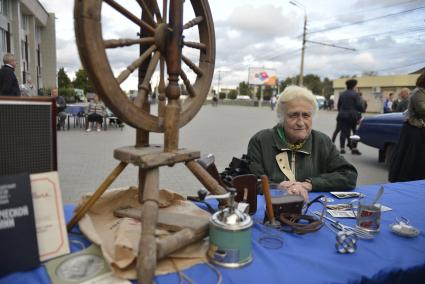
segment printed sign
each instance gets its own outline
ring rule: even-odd
[[[258,68],[249,68],[249,76],[248,80],[250,85],[264,85],[275,86],[277,83],[276,70],[272,69]]]

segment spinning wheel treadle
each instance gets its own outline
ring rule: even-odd
[[[179,94],[165,94],[165,89],[177,86],[180,78],[190,96],[185,100],[180,100],[181,107],[177,123],[178,129],[189,122],[196,114],[202,105],[209,91],[213,75],[215,60],[215,38],[212,18],[207,0],[190,0],[195,17],[183,25],[178,22],[182,20],[183,5],[181,0],[169,0],[170,8],[167,0],[162,1],[162,14],[156,0],[134,0],[140,5],[143,17],[134,14],[115,0],[94,0],[88,1],[76,0],[74,14],[77,43],[83,65],[105,103],[117,116],[128,124],[138,129],[156,132],[164,132],[164,108],[167,98],[170,105],[170,100],[179,99]],[[104,39],[102,35],[101,18],[101,12],[103,4],[109,6],[118,14],[123,16],[140,28],[140,36],[133,38],[111,39]],[[135,54],[133,62],[115,78],[106,51],[115,48],[132,46],[140,44],[140,54]],[[158,115],[152,115],[146,106],[150,89],[151,78],[158,66],[160,75],[158,105]],[[134,102],[129,99],[120,86],[136,69],[143,70],[142,79],[138,86],[139,91]],[[198,30],[199,43],[184,39],[184,31],[190,32],[194,29]],[[198,52],[197,59],[182,54],[182,48]],[[197,77],[192,84],[187,73],[182,69],[181,64]],[[169,85],[165,85],[165,66],[169,75]],[[126,4],[133,1],[120,1]],[[167,23],[167,15],[169,11],[169,18]]]

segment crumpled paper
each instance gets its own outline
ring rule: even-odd
[[[141,226],[140,221],[132,218],[119,218],[114,216],[114,210],[127,207],[140,208],[144,207],[138,201],[138,191],[136,187],[125,187],[123,188],[111,189],[102,195],[80,221],[79,224],[80,229],[88,239],[100,246],[104,257],[106,261],[110,266],[116,276],[126,279],[137,279],[136,265],[139,246],[139,242],[141,234]],[[171,254],[166,258],[158,262],[155,273],[157,275],[165,274],[175,272],[206,261],[205,257],[208,246],[208,241],[204,239]],[[186,200],[183,196],[162,188],[159,192],[159,203],[160,209],[172,213],[176,213],[194,215],[201,217],[210,217],[209,213],[199,208],[191,202]],[[157,237],[171,233],[161,229],[157,229],[155,233]],[[81,200],[75,211],[88,200],[90,195],[86,195]]]

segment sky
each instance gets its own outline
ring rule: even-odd
[[[304,74],[314,74],[324,78],[334,79],[344,76],[360,75],[372,72],[382,75],[407,74],[425,66],[425,0],[297,0],[297,7],[288,1],[256,0],[210,0],[209,3],[215,27],[216,49],[216,57],[214,78],[212,84],[214,88],[235,87],[242,81],[247,81],[249,68],[261,67],[275,70],[279,80],[298,75],[300,71],[301,52],[304,16],[308,16],[304,62]],[[56,25],[57,63],[58,69],[63,67],[70,77],[74,77],[76,71],[81,65],[76,47],[73,23],[73,0],[40,0],[44,7],[56,15]],[[105,4],[102,5],[102,32],[104,38],[134,38],[138,30],[135,25]],[[117,75],[138,56],[136,47],[108,50],[108,56],[112,70]],[[115,0],[139,16],[137,2],[130,0]],[[122,84],[123,90],[137,89],[136,73]],[[184,1],[185,22],[193,17],[190,1]],[[184,37],[196,42],[197,37],[192,28]],[[189,50],[184,52],[190,58],[196,57],[196,53]],[[154,85],[159,78],[156,72],[151,80]]]

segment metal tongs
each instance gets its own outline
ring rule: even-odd
[[[350,231],[354,232],[357,236],[358,238],[365,239],[373,239],[374,237],[374,235],[366,231],[359,228],[352,227],[345,225],[334,219],[327,216],[323,216],[326,220],[330,221],[332,226],[336,229],[340,231]],[[321,212],[315,211],[313,213],[318,216],[322,216]]]

